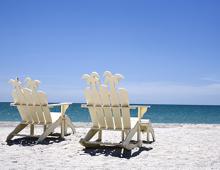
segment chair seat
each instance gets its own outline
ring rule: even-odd
[[[59,112],[50,112],[51,116],[52,122],[53,123],[58,120],[61,115],[61,113]]]
[[[150,124],[151,123],[149,119],[141,119],[141,124],[144,124],[142,125],[146,124]]]

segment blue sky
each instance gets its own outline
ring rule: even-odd
[[[28,76],[41,81],[41,89],[47,92],[50,101],[61,101],[84,102],[82,91],[86,84],[81,79],[81,74],[96,71],[101,74],[106,70],[123,74],[126,78],[121,82],[121,86],[126,87],[129,91],[130,98],[132,103],[153,103],[176,104],[220,104],[220,1],[214,0],[141,0],[134,1],[126,0],[92,0],[73,1],[41,0],[37,1],[27,0],[20,1],[16,0],[6,1],[0,1],[0,101],[10,101],[11,88],[7,81],[17,76],[23,79]]]

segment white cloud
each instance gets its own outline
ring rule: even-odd
[[[129,94],[130,102],[132,103],[167,104],[215,104],[220,105],[220,83],[212,83],[204,85],[193,85],[184,83],[168,82],[125,82],[121,81],[120,87],[124,87],[128,90]],[[41,89],[47,93],[50,102],[85,102],[83,94],[84,85],[76,86],[73,84],[67,84],[63,85],[57,84],[55,85],[42,85],[40,89]],[[11,89],[9,87],[2,91],[1,96],[2,96],[1,101],[11,101]]]
[[[130,82],[128,83],[122,82],[120,87],[124,87],[128,90],[131,103],[148,103],[152,104],[156,103],[161,104],[220,104],[220,83],[204,85],[195,85],[185,84],[170,82],[138,82],[140,83]],[[69,86],[65,85],[65,87],[60,86],[46,87],[44,88],[47,93],[50,101],[58,101],[85,102],[83,94],[83,87],[74,87],[74,85]]]
[[[220,83],[204,85],[198,85],[180,84],[169,82],[150,82],[146,83],[128,83],[123,86],[127,87],[130,96],[131,102],[138,103],[145,103],[178,104],[220,104]]]
[[[202,80],[210,82],[219,83],[220,83],[220,81],[217,77],[212,75],[213,76],[205,76],[200,79]]]

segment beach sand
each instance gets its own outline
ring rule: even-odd
[[[15,140],[7,144],[5,140],[9,132],[13,130],[17,123],[13,122],[0,122],[0,169],[79,169],[145,169],[220,169],[220,125],[200,125],[178,124],[153,124],[156,136],[156,142],[149,144],[143,144],[143,148],[137,148],[130,151],[125,151],[119,148],[113,148],[85,149],[79,143],[80,138],[84,136],[88,130],[89,125],[84,123],[75,123],[77,134],[66,136],[65,140],[56,139],[50,138],[45,140],[44,144],[35,144],[36,139],[23,138],[15,137]],[[120,140],[120,134],[108,131],[103,134],[104,140],[109,140],[116,141]],[[39,128],[35,131],[39,132],[43,128]],[[143,135],[144,140],[147,135]],[[26,133],[30,130],[27,128]]]

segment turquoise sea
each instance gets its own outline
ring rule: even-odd
[[[182,123],[203,124],[220,124],[220,106],[192,105],[161,105],[149,104],[151,107],[144,117],[145,118],[152,119],[150,120],[154,123]],[[18,121],[20,120],[20,116],[16,108],[17,107],[12,107],[9,102],[0,102],[0,121]],[[67,113],[70,117],[72,121],[79,122],[90,122],[90,118],[89,113],[87,109],[84,109],[80,108],[81,104],[77,103],[78,104],[73,104],[68,108]],[[130,113],[134,116],[136,116],[136,111],[134,110]],[[59,108],[54,108],[53,111],[59,111]]]

